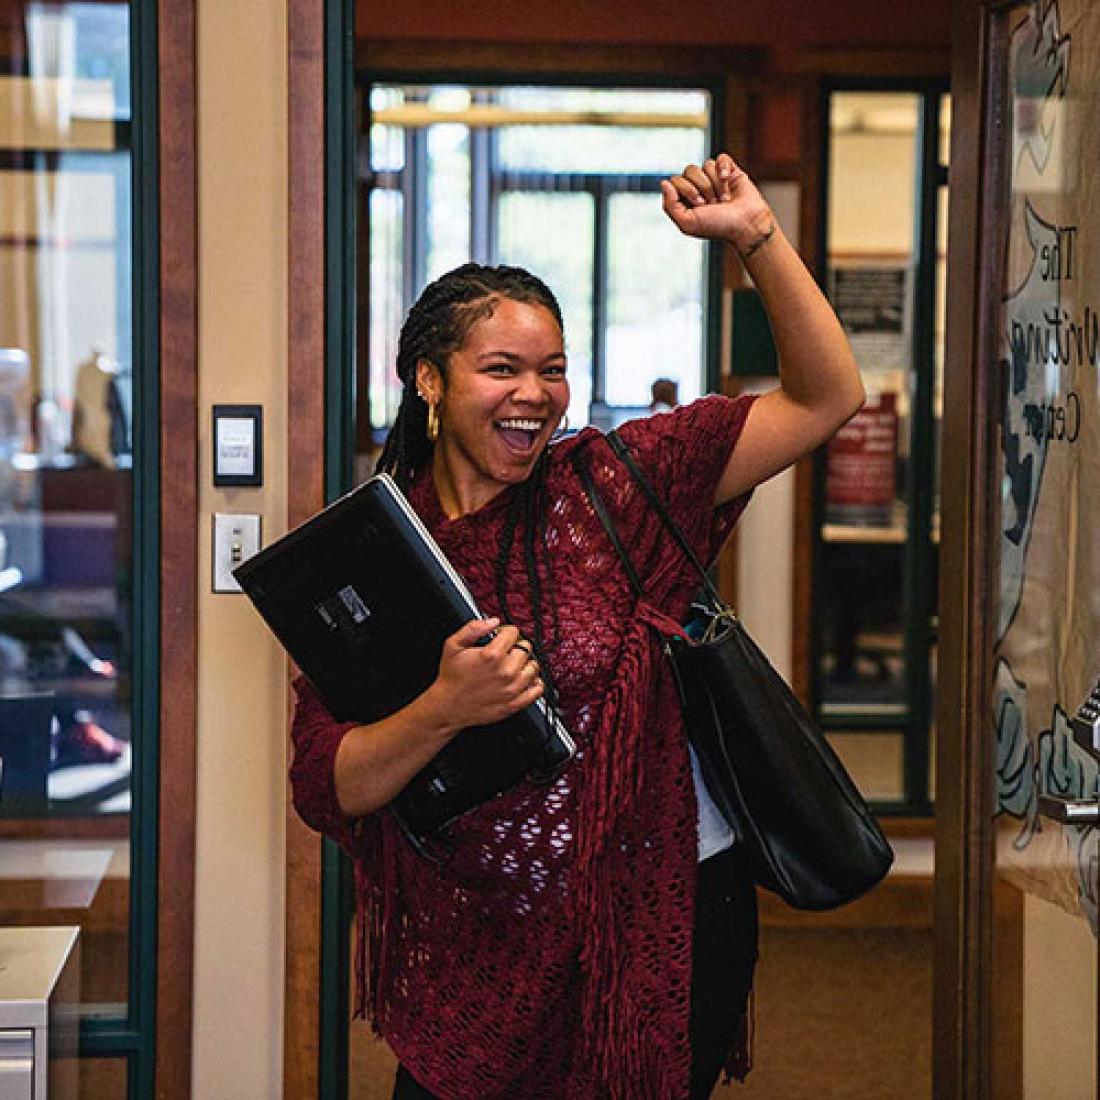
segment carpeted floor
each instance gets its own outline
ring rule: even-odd
[[[746,1083],[717,1089],[714,1098],[754,1100],[928,1100],[931,1096],[931,979],[932,935],[930,930],[884,929],[791,930],[764,929],[757,983],[755,1066]]]
[[[932,936],[931,929],[808,929],[764,928],[757,982],[755,1067],[746,1084],[717,1088],[714,1100],[928,1100],[931,1096],[931,975]],[[393,1059],[384,1045],[373,1040],[362,1023],[353,1025],[350,1096],[355,1100],[389,1100],[393,1076]]]

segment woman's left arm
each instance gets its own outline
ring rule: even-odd
[[[787,467],[828,439],[862,406],[865,396],[860,374],[840,324],[825,297],[780,228],[758,189],[726,153],[661,182],[665,212],[684,234],[699,238],[724,241],[735,247],[761,295],[774,334],[779,363],[780,387],[755,401],[715,492],[715,505],[741,494]]]

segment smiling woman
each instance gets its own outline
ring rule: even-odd
[[[424,402],[439,409],[439,429],[433,459],[433,476],[445,511],[451,517],[474,511],[494,497],[504,487],[524,481],[564,415],[569,398],[561,324],[546,307],[504,298],[489,302],[490,313],[473,324],[462,347],[453,353],[445,369],[424,357],[417,363],[417,389]]]
[[[685,620],[699,576],[595,427],[550,443],[570,401],[561,310],[546,284],[523,269],[466,264],[431,282],[405,320],[395,366],[403,388],[398,414],[377,469],[392,476],[489,619],[470,621],[444,642],[435,680],[407,705],[370,722],[336,722],[310,684],[299,679],[291,778],[296,806],[307,823],[341,843],[356,860],[360,933],[358,1006],[383,1034],[401,1062],[395,1098],[509,1095],[529,1100],[708,1097],[723,1065],[742,1077],[747,1070],[744,1019],[756,952],[755,891],[732,834],[693,771],[677,695],[655,632]],[[768,308],[780,354],[781,387],[757,400],[713,396],[622,425],[619,435],[699,559],[712,563],[754,486],[816,446],[856,410],[863,396],[858,374],[837,320],[746,174],[723,153],[662,181],[663,213],[687,237],[725,241],[738,251]],[[550,784],[522,783],[471,811],[448,828],[446,860],[428,860],[403,838],[386,806],[460,731],[503,719],[546,695],[574,736],[579,752]],[[615,527],[630,534],[630,556],[645,589],[639,597],[620,565],[585,489],[582,466],[597,486]]]
[[[398,345],[396,372],[404,387],[396,418],[377,467],[390,471],[405,489],[413,472],[428,459],[452,459],[461,466],[475,461],[460,441],[470,435],[469,415],[480,408],[483,434],[504,418],[539,421],[532,430],[544,433],[544,445],[568,406],[562,316],[556,297],[542,280],[522,269],[503,265],[494,268],[470,263],[454,269],[428,285],[407,316]],[[538,458],[538,446],[525,447],[512,437],[524,457]],[[474,452],[484,458],[484,440]],[[442,444],[435,446],[438,435],[443,434]],[[512,482],[507,478],[495,491]]]

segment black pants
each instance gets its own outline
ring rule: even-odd
[[[693,944],[693,968],[689,1034],[692,1054],[690,1100],[707,1100],[717,1082],[748,999],[757,952],[757,908],[754,888],[736,849],[726,849],[699,864]],[[416,1082],[403,1066],[399,1066],[392,1100],[436,1100],[435,1096]]]

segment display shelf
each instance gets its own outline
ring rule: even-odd
[[[887,545],[904,545],[907,539],[907,532],[904,526],[894,525],[879,526],[833,523],[824,523],[820,529],[822,541],[830,544]],[[938,545],[940,538],[938,518],[934,523],[931,535],[931,542]]]

